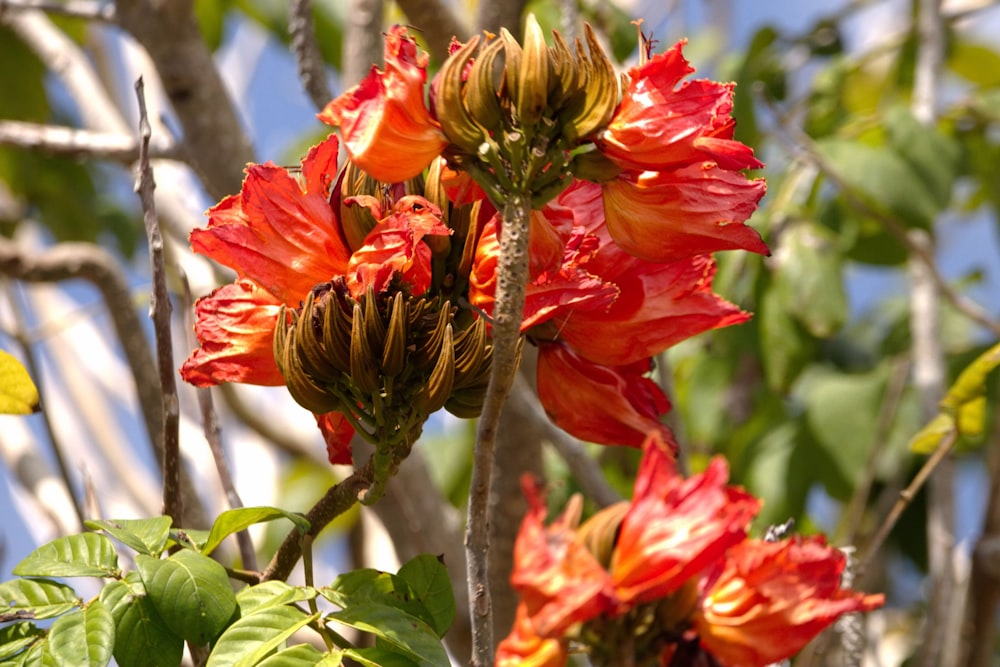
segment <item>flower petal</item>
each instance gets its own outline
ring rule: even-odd
[[[180,371],[184,380],[199,387],[215,385],[224,382],[238,382],[268,386],[285,385],[284,380],[273,358],[273,336],[281,302],[253,281],[239,280],[233,284],[222,286],[195,303],[195,331],[201,345],[185,362]]]
[[[559,638],[568,629],[577,623],[588,620],[615,607],[608,574],[578,539],[566,516],[561,517],[547,527],[543,524],[546,514],[546,507],[538,484],[526,475],[521,483],[530,506],[515,542],[513,571],[510,584],[518,591],[534,631],[541,637]]]
[[[840,581],[845,561],[842,553],[826,544],[821,535],[769,543],[757,540],[748,540],[733,547],[726,556],[726,562],[705,579],[702,605],[694,620],[702,645],[724,664],[745,667],[763,667],[794,655],[814,637],[844,614],[875,609],[884,603],[884,595],[868,595],[841,588]]]
[[[670,404],[658,386],[644,375],[651,370],[652,360],[645,359],[629,365],[611,366],[600,365],[589,361],[564,344],[558,343],[541,343],[539,347],[537,379],[539,397],[548,415],[556,425],[580,439],[603,444],[639,446],[650,431],[659,431],[667,440],[671,438],[669,430],[659,422],[659,417],[669,410]]]
[[[679,342],[708,330],[740,323],[749,319],[749,315],[713,292],[711,288],[716,263],[709,254],[676,262],[661,264],[625,259],[618,266],[626,271],[612,278],[619,290],[619,297],[604,311],[572,309],[554,320],[562,338],[580,354],[593,362],[612,366],[628,364],[654,356]]]
[[[600,135],[596,143],[601,152],[621,166],[631,169],[661,171],[707,160],[716,162],[725,169],[736,170],[763,166],[754,157],[751,149],[733,139],[734,122],[731,117],[733,85],[704,80],[680,81],[693,71],[681,53],[684,42],[680,42],[664,53],[655,55],[647,62],[630,70],[621,101],[610,124]]]
[[[226,197],[210,210],[208,228],[195,230],[190,234],[193,250],[237,271],[239,277],[252,279],[287,305],[296,306],[313,286],[345,271],[350,253],[339,232],[339,226],[328,200],[329,179],[320,172],[328,168],[336,148],[336,138],[332,137],[312,150],[303,162],[303,173],[308,189],[304,190],[298,180],[284,168],[271,164],[249,166],[240,197]]]
[[[338,412],[331,412],[321,415],[315,415],[316,420],[326,444],[329,463],[336,465],[341,464],[350,466],[353,462],[352,455],[351,440],[355,432],[353,427],[344,415]]]
[[[749,180],[740,173],[721,169],[715,163],[699,163],[675,171],[642,173],[628,172],[604,184],[604,206],[609,233],[618,245],[631,255],[655,262],[673,261],[695,255],[733,249],[743,249],[762,254],[770,254],[756,230],[743,224],[754,211],[766,188],[764,180]]]
[[[727,486],[728,466],[723,457],[714,458],[704,473],[684,479],[677,474],[673,456],[655,435],[644,442],[644,454],[637,479],[632,506],[622,522],[611,568],[617,595],[625,604],[638,604],[662,598],[677,590],[691,577],[722,558],[727,549],[745,539],[749,523],[759,510],[760,501],[739,488]]]
[[[323,122],[340,127],[346,148],[357,165],[378,180],[391,183],[407,180],[419,174],[443,151],[447,142],[438,124],[431,116],[424,100],[428,55],[418,52],[416,41],[408,36],[406,28],[394,25],[386,36],[385,57],[385,71],[380,71],[375,66],[361,83],[328,104],[318,116]]]
[[[518,606],[514,626],[510,634],[500,642],[497,649],[496,667],[564,667],[568,658],[568,651],[560,639],[547,639],[537,636],[526,607],[523,603]]]

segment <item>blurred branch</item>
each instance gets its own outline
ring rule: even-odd
[[[98,0],[64,0],[60,1],[46,0],[0,0],[0,15],[5,11],[28,10],[40,10],[50,14],[101,22],[113,22],[115,18],[114,4],[110,2],[102,2]]]
[[[216,199],[240,190],[245,163],[253,161],[253,148],[214,62],[212,55],[202,37],[193,13],[193,0],[175,0],[168,2],[153,0],[118,0],[117,6],[117,23],[139,41],[151,56],[173,108],[183,128],[183,146],[192,166],[201,178],[209,194]]]
[[[352,7],[348,15],[349,25],[345,35],[343,47],[343,61],[340,74],[342,89],[347,89],[363,80],[373,65],[382,63],[384,0],[352,0]]]
[[[422,35],[434,60],[441,64],[448,58],[448,47],[453,36],[464,42],[475,32],[463,22],[461,16],[453,11],[451,4],[440,0],[397,0],[397,4],[406,16],[415,31]],[[506,2],[482,2],[481,5],[502,5]]]
[[[161,461],[163,446],[162,434],[163,412],[160,384],[155,372],[152,353],[145,336],[136,334],[142,331],[142,325],[136,313],[131,293],[119,263],[114,256],[99,246],[87,243],[63,243],[43,251],[25,248],[12,241],[0,237],[0,273],[8,277],[28,282],[58,282],[74,279],[82,279],[91,283],[100,291],[135,381],[137,393],[147,432],[157,457]]]
[[[290,5],[289,30],[292,48],[297,64],[299,76],[304,88],[317,110],[320,110],[333,98],[327,83],[324,63],[316,41],[312,15],[312,0],[291,0]],[[354,29],[347,31],[345,39],[353,39]]]
[[[235,509],[244,507],[236,488],[225,453],[221,437],[221,428],[214,404],[211,387],[201,387],[195,389],[201,414],[204,435],[214,461],[219,479],[230,508]],[[194,339],[194,325],[193,318],[194,312],[193,299],[186,273],[180,270],[180,280],[183,287],[184,300],[185,328],[188,333],[188,346],[193,349],[198,345]],[[248,531],[245,529],[237,532],[236,536],[243,568],[252,571],[257,570],[257,562],[255,550]]]
[[[520,41],[522,29],[522,15],[527,4],[527,0],[506,0],[501,2],[488,2],[484,1],[479,3],[476,19],[476,27],[480,30],[486,30],[497,33],[501,27],[505,27]]]
[[[63,452],[65,448],[55,431],[51,419],[50,411],[45,404],[45,388],[41,369],[26,331],[24,314],[20,304],[10,285],[6,283],[5,288],[14,317],[16,328],[14,336],[23,350],[27,369],[38,389],[39,395],[42,399],[42,408],[41,413],[45,429],[57,467],[68,497],[71,501],[73,509],[81,527],[83,526],[85,515],[79,499],[77,496]]]
[[[70,127],[6,120],[0,120],[0,146],[9,146],[38,151],[47,155],[85,159],[107,159],[129,165],[138,158],[139,148],[137,141],[130,136],[107,132],[96,132]],[[151,144],[149,151],[150,157],[173,159],[177,157],[177,148],[168,142],[156,142]]]
[[[155,183],[149,161],[148,149],[151,134],[146,107],[143,80],[141,76],[135,83],[139,112],[139,159],[135,188],[140,198],[150,257],[153,288],[151,294],[150,313],[154,328],[163,410],[163,488],[163,513],[173,519],[173,526],[178,527],[183,525],[183,498],[181,494],[181,458],[179,446],[179,407],[176,385],[171,332],[171,304],[167,288],[163,254],[163,240],[159,227],[154,198]]]

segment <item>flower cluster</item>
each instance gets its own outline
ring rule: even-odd
[[[522,597],[514,629],[498,648],[498,665],[564,666],[571,645],[587,651],[595,665],[620,664],[682,666],[705,664],[732,667],[763,667],[791,656],[843,614],[871,610],[883,605],[883,595],[865,595],[839,586],[846,558],[818,536],[769,542],[748,538],[747,530],[761,502],[740,488],[727,486],[728,470],[724,458],[714,458],[703,473],[684,479],[677,472],[671,447],[655,432],[645,441],[632,501],[607,508],[578,527],[579,507],[572,507],[550,525],[544,525],[546,510],[539,488],[529,479],[524,484],[530,507],[517,539],[512,584]]]

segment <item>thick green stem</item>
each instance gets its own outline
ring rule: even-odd
[[[493,358],[490,380],[478,426],[470,491],[466,539],[469,596],[472,620],[472,666],[487,667],[494,664],[492,608],[487,579],[487,563],[489,520],[488,513],[496,437],[503,405],[510,391],[520,359],[520,326],[522,319],[528,270],[528,248],[531,200],[529,195],[508,195],[504,206],[493,319]]]

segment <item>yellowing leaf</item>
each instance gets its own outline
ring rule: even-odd
[[[949,389],[946,396],[941,402],[942,409],[947,410],[958,411],[967,403],[985,395],[987,375],[1000,364],[1000,342],[981,355],[966,368],[961,373],[956,381]]]
[[[985,396],[980,396],[963,404],[958,411],[957,418],[957,424],[960,435],[970,437],[975,437],[982,434],[985,427],[987,402]]]
[[[952,415],[945,413],[940,413],[912,437],[909,443],[910,450],[919,454],[930,454],[937,448],[942,439],[952,433],[956,427],[955,419]]]
[[[39,411],[39,395],[36,387],[25,368],[15,357],[0,349],[0,414],[16,414],[25,415]]]

